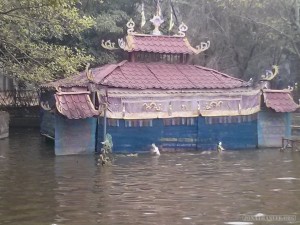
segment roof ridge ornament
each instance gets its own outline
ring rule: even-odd
[[[116,46],[115,42],[111,42],[111,40],[107,40],[107,41],[102,40],[101,45],[104,48],[110,50],[116,50],[120,48],[114,47]],[[127,34],[129,35],[133,35],[137,33],[134,30],[135,24],[131,17],[130,19],[126,25],[128,29],[127,30]],[[121,39],[118,39],[118,43],[119,47],[124,50],[126,46],[126,44],[123,38],[119,38]]]
[[[119,38],[118,40],[118,44],[121,49],[125,50],[126,44],[123,38]]]
[[[180,37],[185,37],[186,36],[185,32],[188,30],[188,26],[182,22],[180,26],[179,25],[179,29],[178,34],[176,34],[173,36]]]
[[[262,75],[261,76],[262,80],[265,80],[270,81],[276,77],[279,73],[279,69],[278,65],[273,65],[272,68],[272,70],[266,70],[266,73]]]
[[[290,86],[288,86],[287,90],[291,92],[295,89],[294,88]]]
[[[199,46],[198,44],[196,47],[196,52],[194,53],[198,54],[207,50],[208,48],[209,50],[210,45],[210,41],[206,41],[208,42],[201,42]]]
[[[111,42],[111,40],[107,40],[107,41],[102,40],[101,45],[103,48],[110,50],[114,50],[119,49],[115,47],[115,42]]]
[[[94,78],[92,74],[92,70],[90,68],[89,70],[90,64],[91,63],[87,63],[85,70],[85,73],[88,80],[93,82],[94,80]]]
[[[130,19],[127,23],[126,25],[128,29],[127,30],[127,34],[130,35],[135,33],[137,32],[134,32],[135,23],[134,22],[131,17]]]
[[[160,30],[159,29],[160,25],[165,21],[158,15],[154,15],[152,19],[150,20],[153,24],[155,28],[154,29],[152,32],[153,35],[160,35],[162,34]]]
[[[160,0],[156,0],[156,13],[150,21],[154,26],[154,30],[152,32],[153,35],[160,35],[162,34],[160,30],[159,29],[160,25],[165,21],[161,18],[161,13]]]

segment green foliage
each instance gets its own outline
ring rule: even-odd
[[[93,60],[92,56],[88,55],[82,50],[73,45],[65,45],[64,40],[68,37],[73,37],[80,39],[83,31],[93,26],[94,22],[93,18],[86,16],[81,16],[79,11],[74,5],[79,1],[71,0],[2,0],[0,7],[0,59],[1,65],[9,76],[16,78],[23,81],[28,81],[36,84],[47,81],[73,73],[89,61]]]
[[[290,24],[294,24],[293,19],[295,15],[295,7],[294,0],[250,0],[193,0],[189,1],[183,0],[177,0],[176,5],[180,12],[180,17],[189,27],[187,34],[190,40],[194,46],[207,39],[211,40],[211,47],[208,51],[194,59],[194,63],[199,63],[217,69],[244,79],[248,79],[252,77],[257,80],[261,72],[273,64],[280,63],[282,53],[287,51],[296,54],[298,50],[298,46],[294,44],[297,37],[293,32]]]
[[[123,32],[126,31],[126,24],[130,18],[136,16],[136,7],[138,0],[126,0],[122,1],[116,0],[82,0],[82,3],[79,8],[86,16],[92,16],[95,20],[95,26],[89,31],[84,33],[84,39],[81,43],[82,46],[87,49],[87,52],[95,57],[95,60],[92,64],[92,66],[98,66],[103,64],[116,62],[122,59],[123,55],[121,51],[112,51],[106,50],[101,47],[101,40],[111,40],[115,42],[126,34]]]
[[[144,1],[145,7],[146,25],[142,28],[140,27],[141,17],[141,0],[2,0],[0,7],[0,66],[4,68],[8,75],[24,81],[29,81],[37,84],[70,75],[83,68],[89,61],[94,67],[126,58],[122,51],[108,51],[101,47],[101,40],[110,40],[117,43],[117,39],[126,35],[126,23],[132,17],[136,24],[135,31],[143,33],[150,33],[153,28],[149,21],[155,12],[155,6],[154,1]],[[169,22],[171,10],[170,1],[161,1],[162,16],[165,21],[160,28],[163,33],[172,35],[176,33],[181,21],[189,26],[187,33],[189,40],[194,47],[204,41],[211,40],[211,48],[206,52],[195,57],[192,62],[217,69],[237,76],[246,79],[260,75],[268,66],[280,63],[283,51],[295,55],[300,61],[300,25],[299,14],[300,0],[172,0],[173,4],[175,26],[169,31]]]
[[[102,142],[103,146],[101,149],[101,153],[98,160],[101,164],[102,166],[105,165],[111,165],[112,161],[113,161],[112,150],[113,144],[112,140],[112,136],[110,134],[106,134],[105,140],[106,141]]]

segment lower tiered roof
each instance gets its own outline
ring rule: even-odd
[[[183,89],[228,89],[246,87],[250,86],[250,83],[241,80],[215,70],[200,66],[195,65],[181,64],[153,63],[147,63],[123,61],[122,63],[106,65],[102,67],[94,68],[91,71],[92,82],[101,85],[109,87],[136,89],[162,89],[166,90]],[[80,74],[61,80],[42,85],[42,87],[48,88],[55,87],[72,87],[74,86],[87,87],[89,81],[84,72],[80,73]]]

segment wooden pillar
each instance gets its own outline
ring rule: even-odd
[[[183,63],[183,58],[184,60],[183,54],[180,54],[180,63]]]
[[[92,102],[95,108],[97,106],[95,105],[96,103],[95,99],[96,101],[96,92],[92,92]]]
[[[129,61],[131,62],[135,62],[135,53],[134,52],[130,52],[129,55]]]
[[[187,65],[190,59],[191,58],[189,54],[186,55],[186,60],[185,62]]]
[[[107,104],[105,103],[104,109],[103,124],[103,141],[107,140],[106,139],[107,127]]]
[[[107,127],[107,112],[108,104],[108,100],[107,89],[106,91],[106,95],[104,99],[105,99],[104,102],[105,100],[104,105],[104,109],[103,124],[103,141],[107,140],[106,139]]]

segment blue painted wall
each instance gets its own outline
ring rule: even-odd
[[[258,132],[258,146],[261,147],[281,147],[282,143],[282,137],[290,138],[291,136],[291,113],[276,113],[275,111],[271,110],[267,110],[259,112],[258,117],[258,124],[257,128]]]
[[[127,152],[145,152],[149,151],[151,143],[156,143],[161,149],[170,151],[183,150],[216,150],[218,142],[221,141],[225,149],[237,149],[256,148],[258,144],[257,131],[257,120],[232,123],[216,123],[208,124],[204,117],[197,117],[199,118],[194,118],[195,122],[193,125],[175,125],[165,126],[162,119],[154,119],[151,127],[125,127],[125,120],[119,120],[119,126],[107,126],[107,132],[112,135],[113,141],[113,151],[122,153]],[[98,127],[98,134],[97,151],[101,149],[103,138],[103,127],[101,121]]]
[[[95,133],[96,135],[96,130],[97,118],[91,118],[75,120],[70,120],[65,117],[56,114],[55,121],[55,154],[58,155],[84,154],[93,154],[95,151],[96,138]]]

